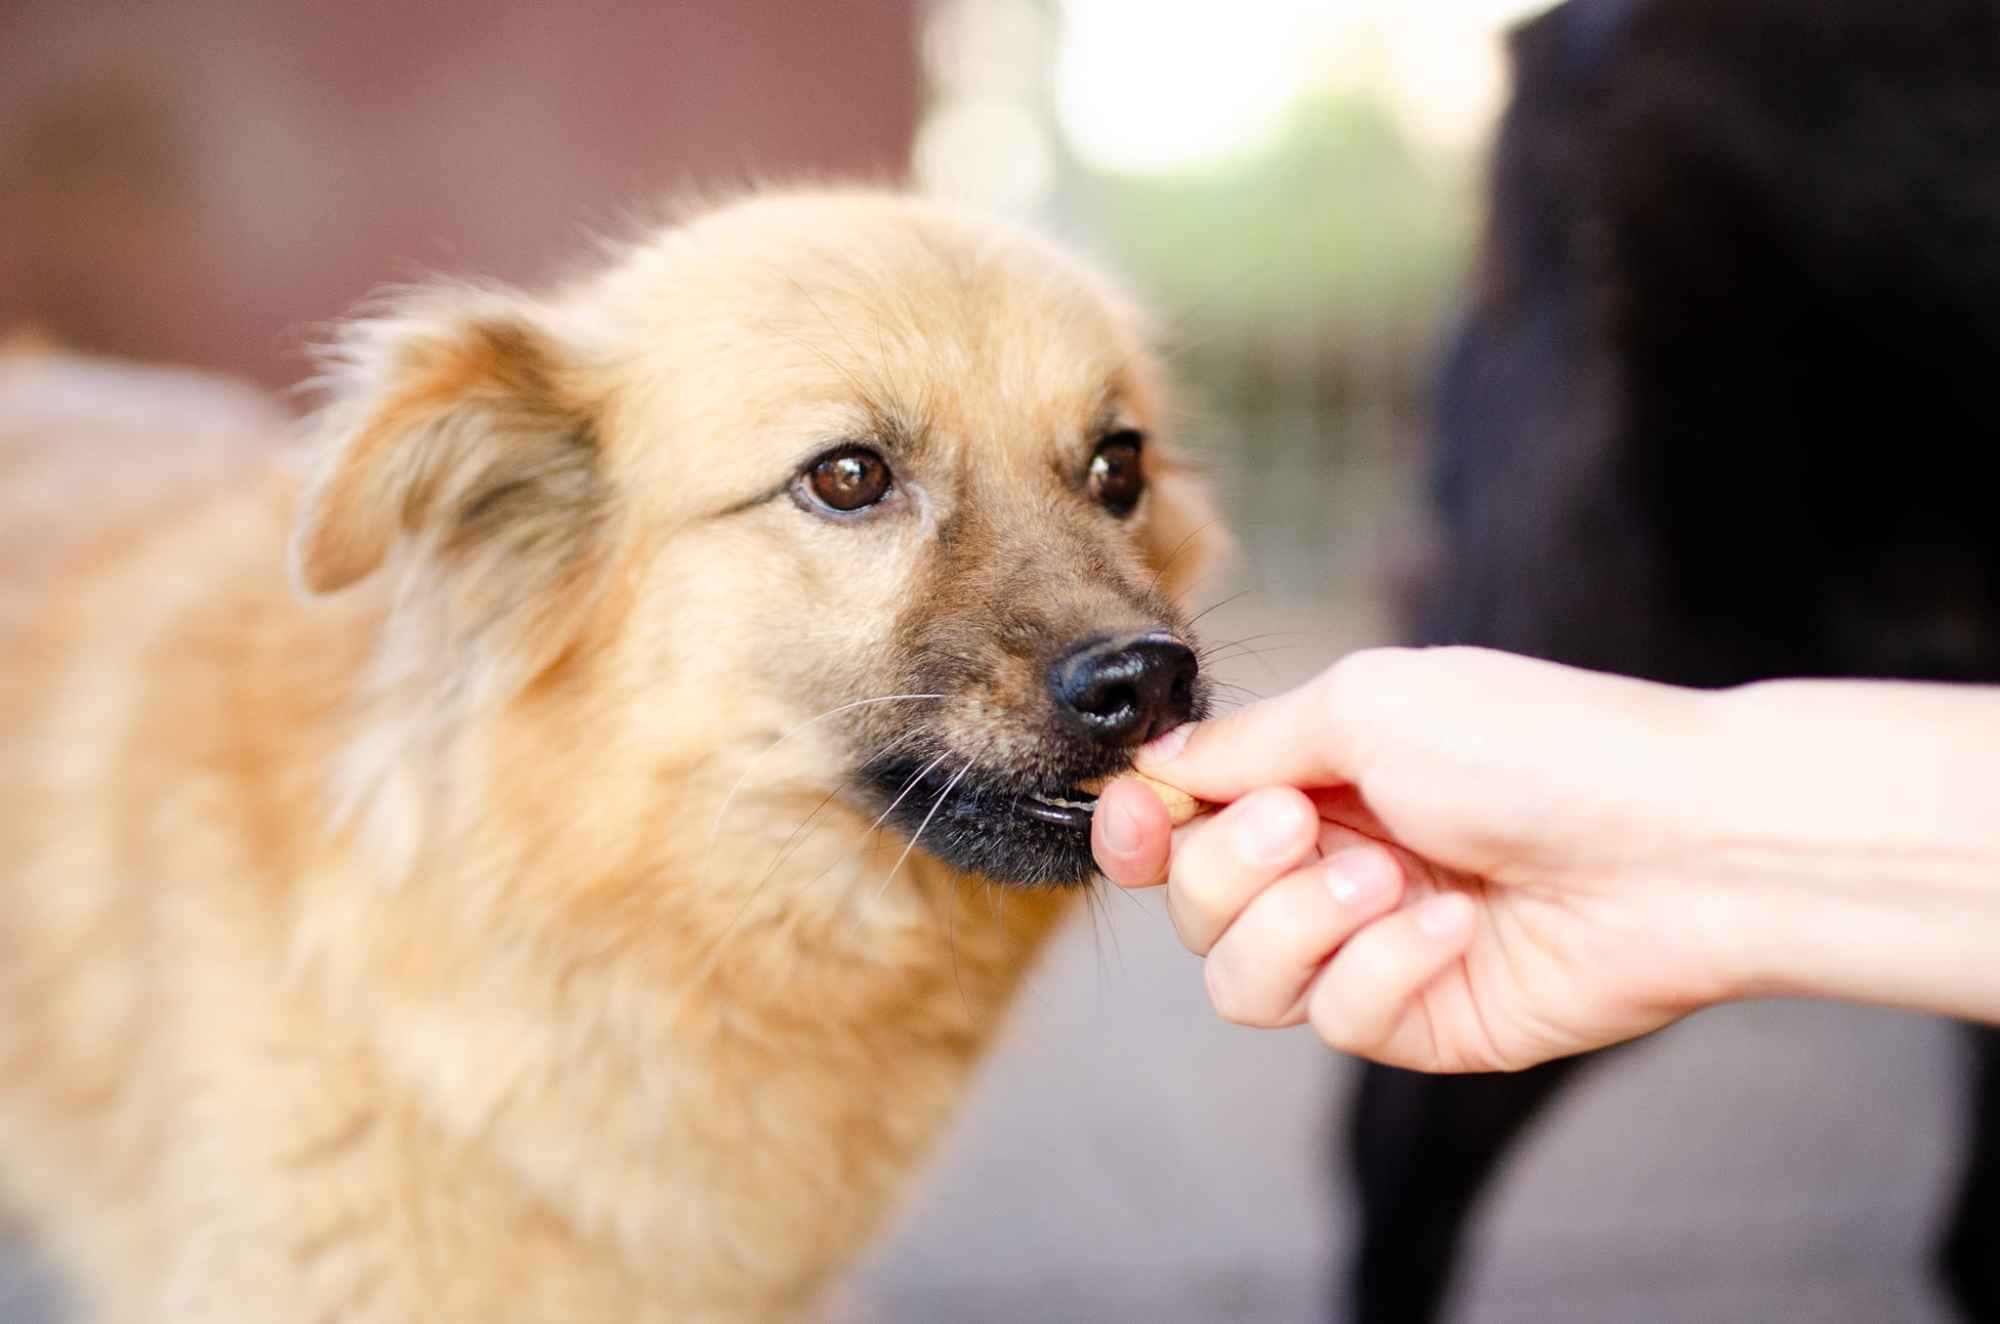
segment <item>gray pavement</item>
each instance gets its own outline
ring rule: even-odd
[[[1194,962],[1173,945],[1162,917],[1120,905],[1101,945],[1077,932],[1048,965],[955,1140],[895,1237],[854,1287],[849,1319],[908,1321],[1293,1321],[1329,1318],[1324,1286],[1351,1227],[1349,1193],[1326,1156],[1352,1070],[1301,1030],[1261,1035],[1220,1025],[1204,1010]],[[1923,1271],[1929,1235],[1956,1151],[1956,1041],[1945,1026],[1906,1015],[1804,1004],[1768,1004],[1713,1011],[1653,1038],[1576,1082],[1505,1173],[1472,1256],[1457,1318],[1499,1324],[1809,1320],[1824,1324],[1946,1321]]]

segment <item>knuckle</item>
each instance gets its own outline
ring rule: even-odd
[[[1177,879],[1170,887],[1173,903],[1173,918],[1185,944],[1205,956],[1228,919],[1222,885],[1212,873],[1203,873]]]
[[[1344,655],[1329,667],[1325,677],[1329,699],[1350,703],[1378,688],[1395,669],[1399,658],[1406,650],[1388,647],[1364,648]]]
[[[1177,882],[1169,885],[1168,902],[1169,918],[1183,946],[1196,955],[1207,957],[1211,944],[1211,932],[1199,915],[1188,903],[1182,885]]]
[[[1190,872],[1181,881],[1180,890],[1183,901],[1191,917],[1200,920],[1212,920],[1220,918],[1225,905],[1226,886],[1219,870],[1208,868]]]
[[[1312,950],[1326,935],[1328,919],[1324,885],[1316,878],[1294,875],[1281,884],[1269,888],[1258,901],[1259,918],[1266,932],[1284,936],[1285,956],[1298,960],[1321,954]]]
[[[1398,993],[1397,965],[1392,954],[1378,943],[1356,942],[1344,947],[1317,983],[1308,1009],[1309,1019],[1322,1038],[1331,1046],[1356,1055],[1373,1056],[1389,1035]]]
[[[1315,996],[1310,1003],[1308,1019],[1318,1037],[1329,1047],[1341,1052],[1359,1055],[1365,1053],[1370,1045],[1363,1037],[1352,1017],[1348,1015],[1335,999]]]
[[[1333,663],[1324,676],[1322,695],[1324,716],[1333,731],[1354,730],[1381,709],[1393,683],[1393,674],[1397,667],[1396,655],[1404,650],[1376,648],[1349,653]]]
[[[1220,954],[1212,952],[1204,961],[1204,987],[1212,1008],[1225,1021],[1237,1022],[1236,1005],[1233,983],[1224,960]]]
[[[1204,983],[1211,1005],[1220,1018],[1231,1023],[1246,1026],[1260,1026],[1268,1022],[1253,989],[1248,987],[1240,969],[1225,948],[1219,947],[1204,961]]]
[[[1350,986],[1387,993],[1400,988],[1406,980],[1397,952],[1387,941],[1365,941],[1357,941],[1343,951],[1342,960]]]

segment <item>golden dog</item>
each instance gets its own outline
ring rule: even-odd
[[[756,1321],[797,1317],[876,1229],[946,1120],[1025,968],[1089,877],[1087,780],[1122,769],[1135,742],[1201,711],[1204,689],[1176,593],[1217,543],[1200,486],[1164,445],[1155,369],[1124,306],[1083,269],[1017,230],[886,193],[833,191],[758,196],[694,216],[545,297],[464,286],[399,295],[347,329],[334,354],[304,490],[267,444],[286,424],[251,394],[191,378],[33,355],[0,365],[0,1184],[43,1230],[95,1321]]]

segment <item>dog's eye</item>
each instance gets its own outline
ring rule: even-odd
[[[847,447],[824,456],[812,463],[804,475],[806,486],[815,501],[833,511],[852,512],[878,503],[888,495],[892,486],[892,475],[886,462],[875,452],[861,447]]]
[[[1100,440],[1093,455],[1087,475],[1087,489],[1092,497],[1120,517],[1131,512],[1143,494],[1145,482],[1140,463],[1143,435],[1133,430],[1121,430],[1110,434]]]

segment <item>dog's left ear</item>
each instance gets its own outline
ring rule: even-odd
[[[394,554],[399,571],[432,592],[399,594],[400,608],[441,612],[446,635],[456,641],[494,641],[531,667],[548,662],[566,645],[605,539],[606,494],[592,412],[566,388],[564,352],[525,299],[484,291],[441,289],[405,296],[377,315],[350,323],[330,353],[329,400],[317,419],[322,465],[306,495],[292,552],[296,579],[309,594],[333,593],[376,572]]]

